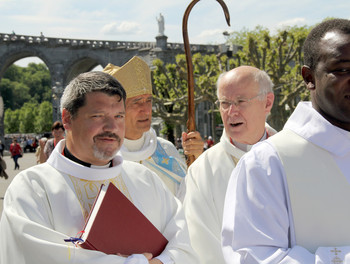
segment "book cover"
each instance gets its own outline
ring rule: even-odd
[[[168,242],[166,238],[159,231],[134,205],[115,185],[111,183],[107,185],[102,185],[85,225],[84,229],[80,238],[85,241],[79,245],[83,248],[100,251],[109,254],[115,254],[119,253],[123,255],[140,254],[147,252],[152,253],[154,258],[161,254]]]

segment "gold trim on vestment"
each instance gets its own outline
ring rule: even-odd
[[[94,181],[82,179],[69,175],[70,178],[73,184],[74,189],[81,206],[84,218],[86,220],[89,214],[94,203],[96,197],[100,189],[100,186],[103,184],[107,185],[110,182],[114,184],[132,203],[131,197],[122,177],[120,173],[119,175],[114,178],[110,179]]]

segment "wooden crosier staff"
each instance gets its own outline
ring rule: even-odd
[[[188,113],[187,128],[188,132],[195,131],[195,116],[194,95],[194,84],[193,67],[191,54],[189,42],[187,26],[188,22],[188,18],[193,6],[201,0],[193,0],[189,5],[186,10],[183,17],[182,29],[183,33],[184,45],[186,57],[187,66],[188,86]],[[226,5],[223,0],[215,0],[219,2],[223,9],[227,23],[230,27],[230,17],[228,9]],[[187,156],[187,166],[191,165],[195,159],[194,155]]]

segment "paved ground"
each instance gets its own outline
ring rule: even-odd
[[[9,177],[6,181],[4,178],[0,177],[0,215],[1,215],[3,207],[3,198],[7,188],[10,183],[17,173],[36,164],[36,159],[34,153],[25,153],[22,158],[19,159],[18,162],[20,166],[20,170],[14,170],[14,163],[10,156],[4,156],[4,160],[6,161],[7,167],[6,171],[9,176]]]

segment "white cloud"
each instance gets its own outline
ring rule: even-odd
[[[135,22],[125,21],[124,21],[120,23],[115,22],[108,24],[104,25],[102,29],[101,28],[102,33],[107,35],[124,34],[132,34],[139,33],[140,31],[140,24]]]
[[[223,36],[223,33],[225,30],[217,28],[216,29],[204,30],[199,34],[193,37],[192,41],[190,40],[191,42],[196,43],[206,43],[204,44],[210,43],[214,44],[223,43],[225,42],[225,40]]]
[[[61,0],[57,1],[51,0],[0,0],[0,24],[2,33],[10,33],[13,29],[17,34],[36,35],[42,32],[49,37],[83,38],[94,39],[115,38],[116,34],[122,40],[145,41],[153,41],[158,32],[156,18],[161,12],[165,18],[165,33],[168,37],[168,42],[182,42],[182,19],[184,12],[190,1],[186,0],[134,0],[130,1],[114,0],[85,1],[81,0]],[[288,1],[268,0],[264,1],[258,0],[248,0],[242,1],[237,5],[237,0],[225,0],[231,15],[231,28],[227,27],[220,5],[213,0],[202,0],[193,9],[190,16],[188,26],[190,43],[221,43],[225,41],[221,31],[236,31],[245,28],[252,29],[259,25],[275,30],[285,26],[304,25],[313,25],[328,16],[335,17],[349,17],[350,1],[341,1],[335,5],[331,0],[300,0]],[[319,8],[310,13],[308,9],[300,9],[300,5],[307,6],[317,5]]]
[[[298,17],[296,18],[295,18],[283,21],[278,23],[277,26],[278,27],[296,26],[302,26],[307,24],[307,22],[305,18]]]

